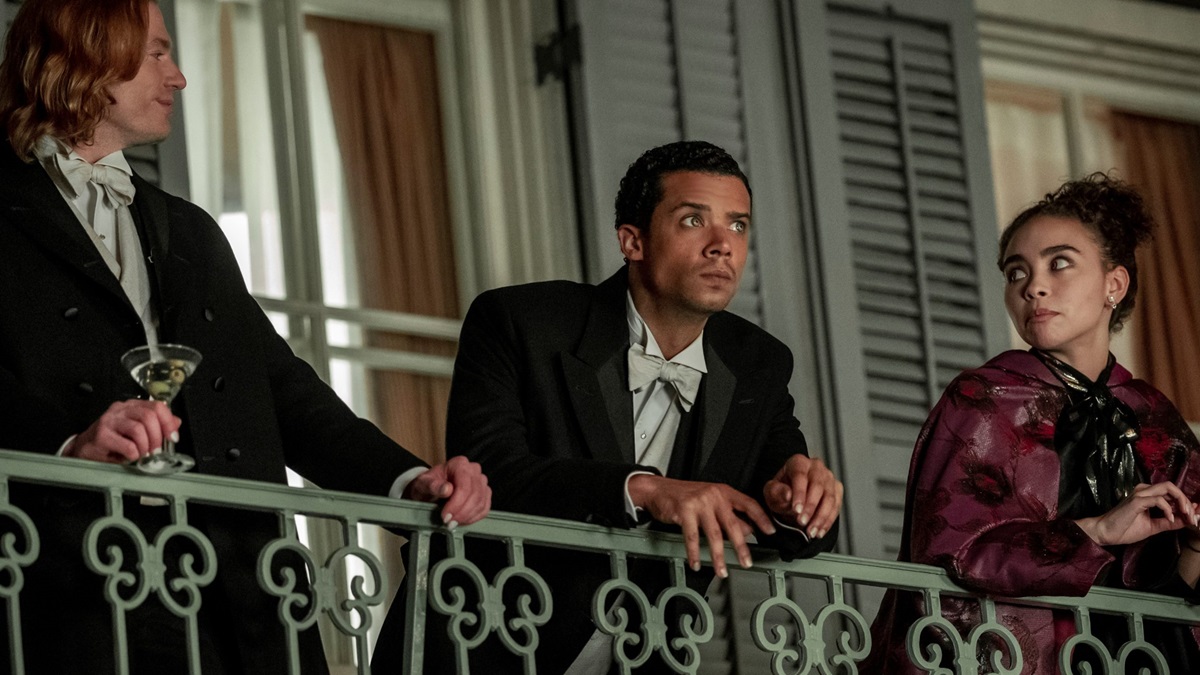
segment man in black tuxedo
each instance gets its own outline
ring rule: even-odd
[[[0,447],[121,464],[157,452],[169,437],[194,458],[195,472],[285,483],[285,464],[325,488],[443,502],[442,517],[447,524],[474,522],[487,513],[491,494],[477,464],[460,457],[431,468],[351,412],[309,366],[294,355],[245,288],[230,248],[213,219],[193,205],[159,190],[132,173],[121,151],[129,146],[160,141],[168,134],[175,93],[187,84],[171,57],[171,42],[158,5],[148,0],[25,0],[11,28],[0,73],[0,176]],[[111,610],[101,594],[102,578],[84,567],[82,537],[92,520],[104,514],[104,494],[14,484],[11,499],[35,519],[42,552],[26,570],[21,600],[26,673],[112,672],[114,658]],[[190,505],[187,522],[200,528],[218,552],[217,578],[206,588],[199,622],[203,672],[286,673],[286,641],[276,613],[279,601],[261,590],[254,574],[262,546],[281,534],[277,515]],[[152,341],[187,343],[204,356],[172,409],[137,397],[141,391],[118,360],[125,350]],[[127,617],[133,672],[185,672],[183,624],[153,596]],[[172,520],[169,508],[126,497],[123,512],[149,536]],[[301,634],[305,673],[326,670],[315,630]],[[163,551],[169,568],[176,566],[187,550]],[[7,638],[0,639],[0,669],[9,667]]]
[[[819,459],[809,459],[788,391],[793,362],[788,348],[760,328],[723,310],[736,292],[746,259],[751,222],[750,185],[735,161],[721,149],[704,142],[680,142],[649,150],[628,169],[616,201],[617,238],[628,265],[598,286],[559,281],[505,288],[479,295],[465,318],[454,375],[448,414],[448,449],[480,462],[491,479],[496,509],[627,527],[649,519],[684,534],[689,568],[699,571],[701,537],[707,540],[717,576],[727,576],[723,545],[730,540],[743,568],[752,565],[745,539],[757,528],[759,541],[780,545],[792,555],[809,556],[833,548],[843,487]],[[610,575],[607,558],[527,545],[524,560],[548,582],[554,594],[554,617],[539,631],[538,672],[605,673],[611,661],[611,642],[595,631],[590,616],[591,594]],[[431,611],[425,654],[429,672],[451,672],[453,652],[437,614]],[[519,665],[494,638],[471,653],[472,672],[518,672]],[[506,564],[504,551],[470,539],[466,551],[491,577]],[[395,662],[387,646],[401,637],[386,624],[375,661],[388,673]],[[647,565],[639,580],[651,589],[667,585],[665,570]],[[711,578],[698,575],[689,581],[701,588]]]

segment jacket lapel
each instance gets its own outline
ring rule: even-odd
[[[84,230],[78,219],[42,167],[37,162],[26,164],[18,158],[5,141],[0,151],[8,196],[0,201],[6,206],[0,207],[3,218],[24,232],[38,245],[112,294],[133,311],[128,299],[119,283]]]
[[[705,359],[708,372],[705,376],[705,392],[703,404],[703,421],[700,439],[697,476],[703,475],[716,444],[725,426],[738,382],[737,378],[717,353],[710,340],[706,339],[705,348]]]
[[[619,272],[597,287],[581,341],[574,353],[562,353],[563,372],[576,417],[583,432],[584,440],[595,459],[627,463],[635,462],[632,438],[633,430],[632,399],[628,391],[626,366],[624,357],[628,342],[628,332],[624,309],[626,282],[626,271],[623,267]]]

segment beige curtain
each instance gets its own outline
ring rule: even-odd
[[[453,242],[448,199],[434,39],[429,33],[309,16],[306,23],[319,39],[342,161],[355,236],[361,301],[364,307],[451,318],[460,318]],[[387,434],[433,464],[444,459],[445,411],[450,382],[445,378],[387,371],[371,372],[372,417]],[[373,331],[366,336],[368,346],[451,357],[456,346],[446,341]]]
[[[1113,112],[1113,129],[1125,148],[1127,179],[1142,192],[1158,225],[1154,239],[1139,258],[1139,292],[1133,318],[1135,348],[1139,355],[1142,376],[1164,392],[1190,421],[1200,421],[1200,126],[1121,112]]]

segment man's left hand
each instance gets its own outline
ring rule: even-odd
[[[446,500],[442,507],[442,522],[452,528],[459,524],[466,525],[476,522],[486,516],[490,509],[492,492],[479,464],[459,456],[432,467],[412,480],[404,491],[403,498],[426,502],[435,502]]]
[[[842,502],[844,487],[820,459],[797,454],[792,456],[772,479],[765,484],[763,492],[765,501],[769,509],[786,522],[796,522],[812,538],[820,538],[829,531],[837,517]]]

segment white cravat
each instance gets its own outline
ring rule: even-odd
[[[648,354],[644,345],[636,342],[628,350],[627,359],[629,390],[636,391],[645,387],[655,380],[669,384],[675,389],[680,406],[685,413],[690,410],[697,396],[701,379],[704,373],[684,363],[664,360],[661,356]]]
[[[121,150],[108,155],[91,164],[54,137],[44,136],[36,143],[35,154],[72,210],[104,261],[117,279],[142,321],[148,344],[157,343],[156,325],[151,303],[149,278],[140,240],[129,208],[136,192],[131,180],[132,171]]]

